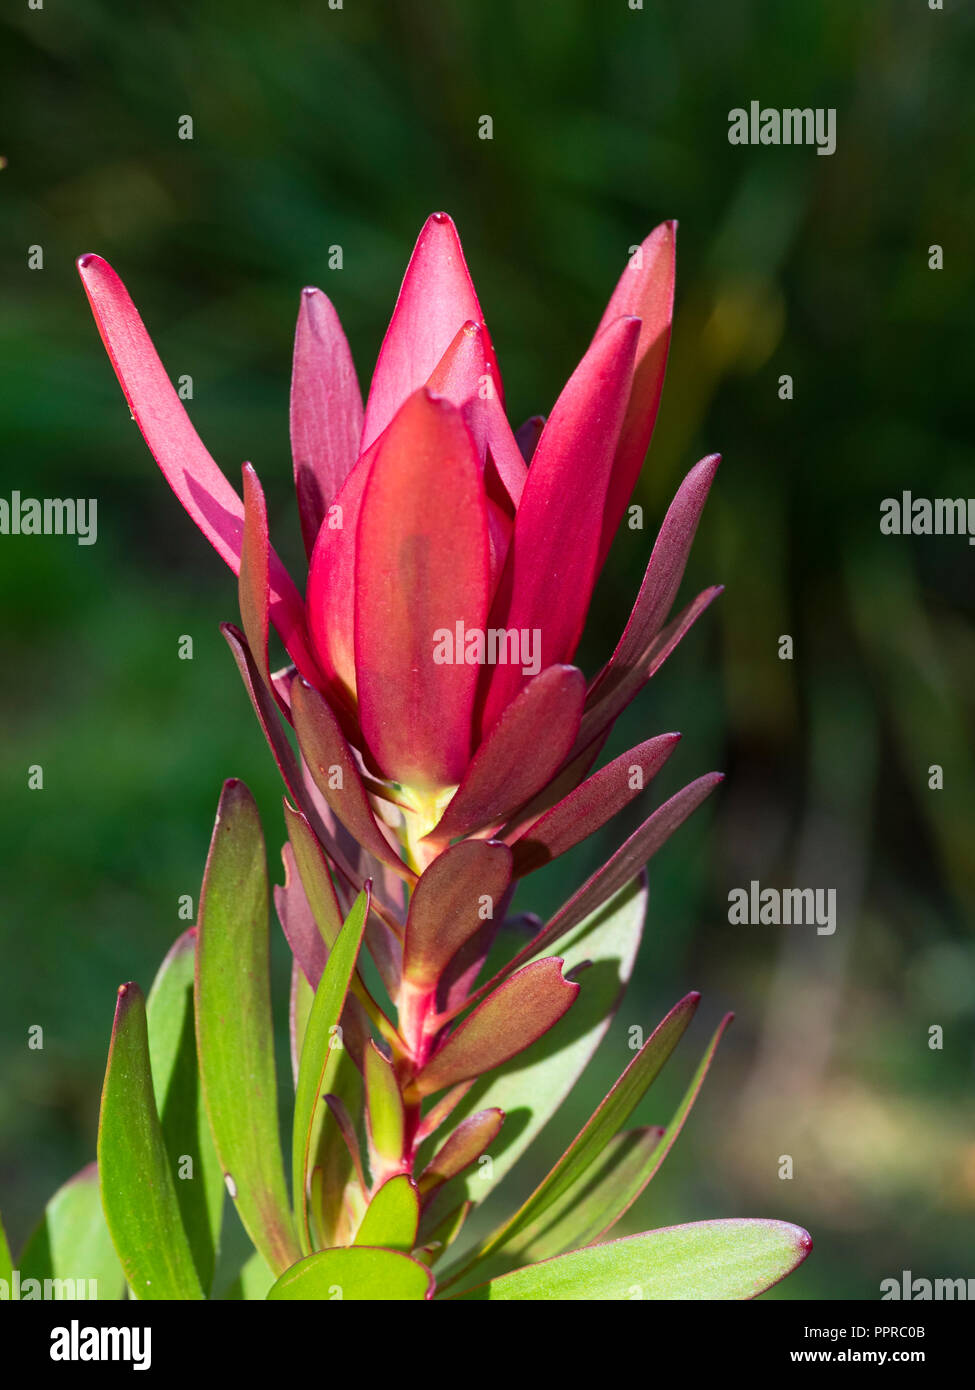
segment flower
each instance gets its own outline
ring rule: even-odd
[[[457,835],[490,835],[520,813],[523,863],[543,862],[599,827],[643,786],[673,748],[677,735],[652,740],[584,782],[614,722],[719,590],[707,589],[665,627],[718,458],[705,458],[687,475],[663,523],[634,610],[615,651],[589,687],[572,663],[597,577],[630,498],[648,446],[660,399],[671,328],[676,223],[663,223],[633,253],[584,356],[545,421],[536,416],[515,434],[507,420],[498,363],[452,219],[437,212],[424,225],[410,260],[363,409],[352,357],[336,311],[320,289],[303,290],[295,342],[290,414],[294,476],[309,568],[305,602],[268,540],[265,501],[255,472],[245,464],[242,500],[202,444],[120,279],[102,258],[82,255],[78,266],[98,327],[135,419],[177,497],[220,555],[239,573],[246,642],[269,692],[296,729],[307,762],[309,744],[344,766],[363,790],[352,797],[323,794],[354,835],[372,819],[369,798],[384,798],[400,808],[407,859],[419,869]],[[294,666],[272,677],[267,664],[268,625],[275,627]],[[372,848],[390,838],[378,825],[366,835]]]

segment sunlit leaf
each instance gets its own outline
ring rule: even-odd
[[[144,998],[137,985],[131,983],[120,987],[102,1096],[98,1140],[98,1166],[103,1208],[112,1239],[134,1297],[141,1300],[199,1300],[205,1298],[179,1211],[174,1180],[153,1093]]]
[[[203,1290],[210,1291],[219,1243],[225,1193],[223,1175],[210,1132],[198,1073],[194,1017],[194,979],[196,928],[191,928],[178,938],[163,961],[146,1001],[150,1058],[155,1098],[172,1173],[176,1176],[176,1196]]]
[[[261,1253],[255,1250],[245,1262],[236,1277],[223,1294],[222,1299],[230,1301],[261,1301],[265,1300],[275,1278]]]
[[[355,1246],[376,1246],[409,1253],[415,1244],[420,1216],[420,1204],[415,1184],[405,1173],[389,1179],[380,1187],[371,1200],[355,1238]]]
[[[362,1246],[349,1246],[320,1251],[298,1262],[280,1277],[267,1295],[269,1300],[422,1301],[431,1297],[434,1286],[430,1271],[408,1255],[392,1250]]]
[[[401,1163],[404,1151],[405,1121],[403,1100],[394,1070],[389,1061],[371,1041],[365,1052],[366,1114],[373,1178],[381,1178],[391,1167],[398,1167]]]
[[[254,801],[244,783],[232,779],[224,785],[208,858],[200,904],[196,980],[197,1041],[202,1083],[212,1135],[229,1190],[247,1232],[274,1271],[284,1271],[301,1256],[290,1213],[279,1131],[269,974],[268,886],[263,835]]]
[[[98,1180],[97,1167],[93,1162],[81,1170],[58,1190],[48,1202],[42,1220],[30,1236],[17,1262],[22,1287],[25,1279],[51,1279],[74,1282],[77,1295],[102,1301],[116,1301],[124,1296],[125,1278],[105,1220]],[[12,1271],[6,1241],[0,1229],[0,1277],[10,1280]],[[86,1280],[85,1293],[77,1293],[78,1280]],[[68,1296],[67,1284],[62,1284],[62,1296]]]
[[[701,997],[693,991],[677,1004],[657,1027],[559,1160],[517,1212],[471,1254],[464,1272],[480,1258],[502,1248],[538,1218],[556,1200],[576,1184],[627,1120],[658,1074],[690,1022]]]
[[[788,1223],[770,1220],[726,1219],[669,1227],[582,1249],[509,1273],[454,1297],[470,1300],[618,1301],[667,1300],[745,1300],[757,1297],[801,1264],[813,1245],[806,1231]]]

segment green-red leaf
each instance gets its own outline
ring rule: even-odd
[[[460,1123],[438,1150],[421,1175],[419,1182],[420,1190],[425,1196],[461,1173],[479,1158],[496,1138],[504,1122],[504,1114],[500,1109],[494,1108],[477,1112]]]
[[[414,1080],[413,1089],[417,1096],[424,1096],[483,1073],[506,1062],[527,1048],[557,1023],[574,1002],[579,992],[579,985],[563,977],[563,958],[547,958],[528,965],[504,982],[464,1019]]]
[[[299,1216],[299,1228],[310,1246],[307,1193],[313,1131],[320,1098],[327,1087],[326,1076],[335,1055],[335,1034],[355,967],[369,909],[369,892],[365,891],[358,896],[331,951],[320,980],[306,1025],[297,1079],[293,1126],[293,1181],[295,1208]]]

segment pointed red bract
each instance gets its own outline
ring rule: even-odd
[[[482,465],[489,451],[499,478],[512,508],[520,502],[527,475],[527,468],[501,403],[499,388],[494,377],[494,354],[484,325],[468,321],[457,333],[426,383],[432,395],[443,395],[459,408],[474,441]]]
[[[263,491],[253,467],[246,462],[242,469],[244,504],[244,521],[240,567],[238,577],[238,593],[243,629],[252,655],[265,682],[278,699],[272,685],[268,664],[269,611],[269,542],[266,504]]]
[[[279,921],[294,958],[312,989],[316,989],[327,961],[327,947],[317,924],[299,875],[293,849],[290,843],[283,846],[281,853],[285,875],[285,885],[273,885],[273,898]]]
[[[426,1198],[446,1182],[457,1176],[477,1160],[491,1144],[500,1132],[505,1118],[504,1112],[499,1108],[493,1107],[475,1113],[465,1119],[441,1146],[420,1176],[418,1182],[419,1192]]]
[[[480,666],[466,664],[466,643],[453,644],[460,624],[464,632],[484,629],[488,602],[489,566],[485,491],[471,437],[454,405],[421,389],[402,407],[379,445],[362,499],[356,548],[355,583],[355,659],[360,723],[365,741],[385,776],[422,794],[459,784],[470,758],[473,705]]]
[[[546,423],[534,455],[516,517],[506,565],[491,613],[490,626],[527,634],[524,640],[537,647],[541,668],[571,659],[581,634],[594,584],[601,521],[613,455],[629,392],[639,320],[620,319],[598,337],[567,384]],[[482,724],[487,733],[528,678],[521,665],[506,663],[490,668]]]
[[[294,475],[306,553],[311,554],[326,508],[332,503],[358,457],[363,420],[363,407],[353,359],[336,310],[322,290],[307,287],[302,293],[295,338],[290,401],[290,427]]]
[[[102,257],[90,254],[78,258],[77,266],[101,336],[132,413],[147,444],[179,501],[218,553],[237,574],[240,566],[244,515],[243,502],[202,443],[170,381],[140,317],[120,278]],[[299,593],[275,551],[270,550],[270,619],[299,669],[312,680],[320,676],[306,641],[303,608]]]
[[[414,1097],[421,1097],[480,1075],[506,1062],[529,1046],[556,1024],[576,1000],[580,985],[563,978],[561,958],[547,958],[527,966],[498,987],[458,1026],[410,1085]]]
[[[357,841],[379,860],[393,868],[403,877],[411,881],[416,877],[383,834],[375,817],[353,755],[343,735],[338,721],[323,696],[303,681],[297,679],[292,686],[292,715],[301,751],[316,786],[336,817]]]
[[[510,881],[512,856],[507,846],[492,841],[470,840],[460,842],[446,849],[422,874],[413,893],[407,919],[404,950],[404,978],[420,987],[433,987],[443,970],[464,943],[500,910],[501,901]]]
[[[624,665],[613,658],[593,684],[586,699],[586,705],[573,752],[578,753],[588,748],[596,738],[603,737],[619,715],[649,681],[704,611],[722,591],[719,585],[703,591],[662,631],[650,640],[646,648]]]
[[[670,733],[653,738],[624,753],[583,782],[512,841],[514,877],[522,877],[561,855],[596,831],[640,793],[661,768],[674,750],[680,738],[680,734]]]
[[[553,917],[526,948],[506,968],[506,973],[524,959],[529,959],[548,947],[587,917],[634,877],[679,827],[725,778],[723,773],[709,773],[687,785],[661,805],[586,882]]]
[[[356,687],[354,627],[357,531],[363,495],[373,463],[381,443],[381,439],[360,457],[336,498],[332,515],[322,524],[311,558],[306,602],[309,632],[317,660],[331,684],[332,694],[354,709]]]
[[[443,213],[435,213],[427,220],[417,240],[379,356],[367,402],[360,452],[365,450],[383,431],[410,395],[425,383],[460,328],[468,321],[484,322],[453,220]],[[494,379],[500,384],[493,352],[488,341]]]
[[[457,791],[429,838],[438,843],[487,827],[498,826],[549,782],[567,757],[577,733],[585,697],[585,681],[579,669],[560,664],[543,671],[516,696],[478,748]]]
[[[678,591],[703,508],[720,461],[720,455],[709,455],[698,462],[684,478],[667,512],[655,542],[633,610],[611,660],[593,683],[590,695],[598,699],[601,685],[612,683],[618,672],[625,672],[640,664],[644,652],[665,623]]]
[[[617,447],[606,500],[598,562],[601,569],[637,481],[652,434],[661,395],[670,340],[674,298],[676,221],[660,224],[630,258],[597,329],[597,336],[622,315],[635,315],[642,321],[630,396]]]

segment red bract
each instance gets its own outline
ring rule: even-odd
[[[265,609],[299,673],[333,707],[362,763],[412,815],[411,841],[431,832],[479,754],[479,780],[492,735],[516,697],[544,672],[572,661],[598,573],[629,500],[652,432],[663,382],[673,303],[675,223],[660,225],[631,257],[586,354],[542,425],[537,418],[519,433],[531,458],[530,470],[505,415],[499,367],[452,220],[435,213],[423,227],[405,276],[363,411],[355,369],[336,311],[320,289],[303,291],[296,334],[290,410],[294,473],[302,532],[311,559],[305,602],[272,548],[265,559]],[[100,257],[87,255],[77,264],[99,328],[134,417],[176,495],[219,554],[240,571],[246,506],[198,438],[120,279]],[[647,649],[666,621],[716,460],[707,460],[691,474],[661,534],[628,632],[627,670],[602,672],[598,687],[639,689]],[[255,476],[247,507],[264,506]],[[275,691],[287,713],[287,697],[279,679]],[[250,572],[251,607],[260,606]]]
[[[437,213],[425,224],[411,258],[363,407],[352,358],[336,312],[320,289],[302,291],[289,406],[294,475],[309,570],[304,602],[270,543],[263,492],[251,465],[244,465],[242,500],[199,440],[120,279],[98,256],[82,256],[78,266],[99,328],[135,419],[178,499],[238,577],[243,633],[227,627],[228,640],[288,789],[287,821],[301,883],[327,941],[367,879],[375,882],[365,939],[399,1014],[394,1026],[365,994],[360,1000],[401,1059],[408,1132],[419,1124],[418,1098],[510,1058],[553,1025],[576,997],[556,958],[532,959],[629,880],[720,779],[700,777],[643,822],[627,843],[477,996],[481,1008],[450,1030],[466,1007],[516,881],[595,832],[643,790],[676,747],[677,735],[659,735],[593,772],[612,725],[718,591],[706,590],[665,628],[718,458],[704,459],[687,476],[660,529],[632,615],[612,657],[589,685],[573,662],[600,567],[626,509],[653,430],[664,376],[673,304],[675,223],[661,224],[631,257],[588,349],[548,414],[513,432],[505,413],[499,366],[452,220]],[[285,917],[303,970],[322,968],[299,930],[303,907],[292,891]],[[293,663],[272,675],[266,650],[273,625]],[[294,726],[301,755],[297,760],[279,725],[280,715]]]

